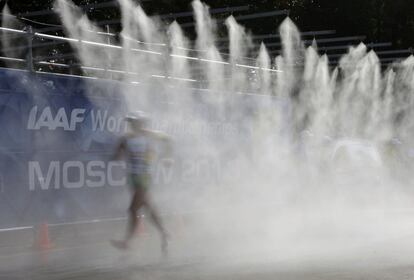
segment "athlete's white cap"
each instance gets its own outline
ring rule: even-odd
[[[125,118],[128,121],[132,121],[145,122],[149,120],[149,117],[142,111],[135,111],[127,114]]]

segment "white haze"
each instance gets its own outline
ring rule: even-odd
[[[206,124],[213,113],[214,118],[240,124],[237,133],[224,132],[224,137],[209,133],[172,134],[176,157],[199,155],[220,160],[219,180],[202,182],[192,187],[171,186],[166,190],[156,187],[153,195],[162,212],[178,213],[191,221],[185,227],[186,241],[181,245],[193,254],[210,256],[237,255],[252,259],[284,255],[294,257],[313,256],[327,252],[338,253],[355,246],[402,235],[414,229],[400,214],[402,209],[410,207],[413,202],[409,176],[396,179],[385,166],[373,169],[362,167],[352,172],[337,172],[330,156],[336,139],[345,138],[362,139],[380,147],[397,137],[410,149],[412,142],[413,124],[414,56],[383,72],[377,55],[362,44],[352,48],[340,59],[339,68],[330,68],[327,55],[320,56],[314,46],[305,49],[298,29],[288,17],[279,28],[283,49],[279,57],[270,57],[264,45],[254,46],[247,30],[231,16],[225,22],[229,38],[229,56],[221,54],[216,45],[217,24],[210,16],[206,5],[198,1],[193,1],[197,35],[197,41],[191,42],[177,23],[165,27],[159,19],[147,16],[141,7],[133,4],[131,0],[120,0],[123,29],[117,46],[122,48],[98,48],[83,44],[73,44],[84,65],[122,70],[127,72],[119,77],[125,83],[140,81],[139,93],[128,85],[120,92],[129,104],[128,110],[143,110],[152,114],[155,119],[167,120],[166,133],[172,125]],[[56,4],[68,35],[73,38],[107,44],[107,39],[103,36],[89,31],[104,31],[96,26],[69,1],[57,0]],[[270,103],[272,96],[274,106],[257,105],[240,101],[240,93],[248,93],[254,90],[260,103]],[[192,80],[201,78],[208,91],[192,94],[190,89],[196,85]],[[199,98],[215,110],[207,112],[198,110]],[[244,59],[260,47],[259,55],[255,61]],[[153,100],[154,92],[162,93],[162,99]],[[236,64],[248,64],[256,68],[235,67]],[[243,137],[247,131],[251,131],[251,138]],[[195,59],[183,59],[185,55]],[[158,108],[161,100],[164,108]]]

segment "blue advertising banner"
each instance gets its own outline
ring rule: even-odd
[[[0,228],[37,224],[44,221],[51,223],[74,221],[81,219],[119,216],[124,214],[125,206],[117,204],[117,197],[122,197],[126,195],[124,168],[122,163],[109,161],[119,134],[125,129],[123,115],[125,111],[123,101],[117,93],[118,85],[114,82],[64,76],[32,74],[23,71],[7,70],[0,70]]]
[[[29,226],[45,222],[52,223],[63,223],[125,216],[129,197],[124,163],[110,160],[121,135],[126,131],[125,115],[127,110],[126,102],[120,94],[122,90],[134,93],[140,92],[141,87],[113,81],[63,75],[31,73],[17,70],[0,69],[0,229],[12,227]],[[161,190],[161,200],[170,202],[181,193],[196,197],[199,188],[217,185],[231,163],[241,157],[247,158],[252,151],[254,138],[261,135],[254,120],[258,112],[271,115],[277,109],[288,119],[290,109],[287,103],[269,96],[249,94],[231,94],[219,114],[215,105],[204,102],[202,97],[212,94],[190,89],[180,89],[180,96],[187,94],[193,99],[191,106],[168,107],[172,95],[169,89],[152,90],[150,95],[154,110],[151,125],[152,129],[160,130],[170,135],[179,150],[175,155],[173,165],[158,164],[163,160],[154,163],[153,174],[154,189]],[[282,120],[288,128],[288,121]]]

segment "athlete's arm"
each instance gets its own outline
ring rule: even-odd
[[[112,160],[116,161],[121,159],[124,154],[126,151],[126,138],[124,137],[122,137],[119,142],[117,146],[116,150],[112,158]]]
[[[172,141],[170,137],[166,134],[162,132],[148,130],[147,132],[150,136],[156,140],[161,142],[164,148],[163,155],[164,158],[166,158],[170,159],[172,156],[172,150],[173,152],[172,145]]]

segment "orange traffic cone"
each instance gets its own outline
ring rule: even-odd
[[[37,249],[44,250],[48,250],[52,248],[53,248],[53,246],[49,238],[49,233],[48,224],[46,223],[44,223],[40,225],[39,231],[37,237],[35,241],[34,247]]]

